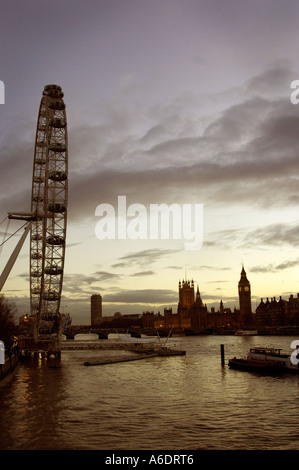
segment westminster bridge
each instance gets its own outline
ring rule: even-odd
[[[140,339],[141,335],[166,337],[177,336],[209,335],[211,334],[222,335],[232,335],[236,334],[237,329],[227,329],[223,328],[195,330],[180,328],[159,328],[127,327],[103,327],[103,325],[69,325],[64,330],[62,334],[66,337],[67,340],[73,340],[77,334],[97,334],[99,339],[108,339],[109,334],[126,334]],[[279,328],[267,328],[259,329],[255,334],[262,335],[282,335],[280,336],[299,335],[299,326],[292,327]]]
[[[105,327],[104,329],[102,325],[69,325],[64,329],[63,334],[69,340],[74,339],[76,335],[83,334],[97,334],[99,339],[108,339],[108,334],[127,334],[133,337],[140,338],[142,334],[149,336],[171,336],[174,334],[184,334],[183,329],[166,328],[164,329],[149,328],[133,327],[129,328],[121,327]]]

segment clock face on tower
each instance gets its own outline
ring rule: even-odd
[[[248,292],[249,291],[249,287],[247,286],[246,286],[242,288],[242,286],[239,287],[239,292],[246,291],[244,292]]]

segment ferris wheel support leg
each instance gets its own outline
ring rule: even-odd
[[[4,285],[11,270],[12,269],[21,249],[28,234],[31,228],[33,222],[31,220],[26,227],[23,234],[20,239],[9,259],[0,277],[0,291],[1,291]]]

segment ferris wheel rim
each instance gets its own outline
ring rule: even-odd
[[[57,85],[45,85],[40,104],[36,129],[31,196],[31,210],[34,215],[34,221],[31,229],[30,242],[30,293],[31,313],[43,317],[53,317],[59,314],[64,270],[67,217],[68,181],[68,153],[67,122],[62,89]]]

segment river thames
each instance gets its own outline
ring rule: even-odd
[[[244,356],[250,347],[259,346],[282,348],[286,352],[292,353],[291,342],[299,338],[291,337],[256,336],[249,337],[208,335],[204,336],[171,338],[167,345],[175,344],[187,351],[185,356],[148,358],[144,360],[89,367],[84,366],[85,361],[109,357],[124,357],[134,354],[127,351],[78,350],[62,352],[62,367],[58,369],[49,368],[43,360],[24,362],[7,378],[0,384],[1,412],[0,445],[1,450],[225,450],[299,450],[299,374],[270,375],[230,370],[227,365],[228,359],[235,356]],[[221,365],[220,344],[225,344],[225,367]]]

